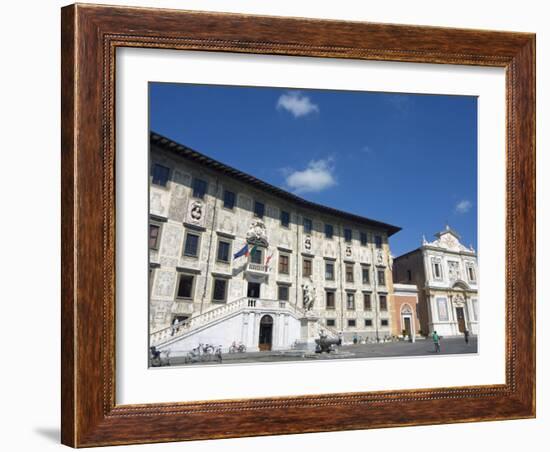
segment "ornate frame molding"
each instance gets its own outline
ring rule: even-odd
[[[76,5],[62,8],[62,403],[62,443],[76,447],[387,427],[534,417],[535,413],[535,36],[531,34],[319,20],[86,5]],[[506,277],[506,384],[498,385],[251,399],[120,406],[115,404],[115,172],[114,97],[116,53],[118,46],[247,53],[504,67],[506,71],[507,136]],[[363,416],[355,416],[360,406]]]

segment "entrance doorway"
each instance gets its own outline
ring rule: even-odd
[[[247,295],[247,297],[252,298],[260,298],[260,283],[250,282],[248,282]]]
[[[270,315],[269,315],[265,315],[260,319],[259,342],[259,351],[270,351],[272,348],[273,319]]]
[[[411,333],[411,319],[409,316],[405,316],[403,319],[404,321],[403,326],[404,324],[405,336],[406,334],[409,338],[412,336]]]
[[[457,307],[456,310],[456,315],[458,324],[458,328],[460,333],[464,333],[465,329],[465,321],[464,308],[462,307]]]

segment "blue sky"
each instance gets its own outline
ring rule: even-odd
[[[418,247],[424,233],[429,240],[448,223],[460,234],[465,245],[477,247],[477,101],[476,97],[320,90],[150,83],[150,129],[241,170],[312,201],[399,226],[404,229],[390,238],[392,253],[397,256]]]

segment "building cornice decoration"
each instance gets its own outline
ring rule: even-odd
[[[468,248],[460,242],[460,235],[447,225],[445,230],[435,234],[436,240],[428,243],[423,235],[422,246],[423,249],[428,249],[443,250],[447,252],[475,254],[475,251],[472,247]]]
[[[222,237],[230,239],[235,239],[236,237],[234,234],[218,230],[217,232],[216,230],[217,236],[218,234],[221,238]]]
[[[167,222],[168,218],[164,216],[159,215],[150,213],[150,218],[152,221],[163,222]]]

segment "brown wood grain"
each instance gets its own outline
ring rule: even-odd
[[[77,4],[62,8],[62,372],[62,443],[75,447],[371,428],[534,417],[535,413],[535,38],[532,34],[366,23],[86,5]],[[506,154],[507,167],[506,246],[506,383],[502,385],[255,399],[120,406],[115,404],[115,208],[114,73],[116,48],[124,46],[251,53],[505,67],[506,71],[507,135]]]

